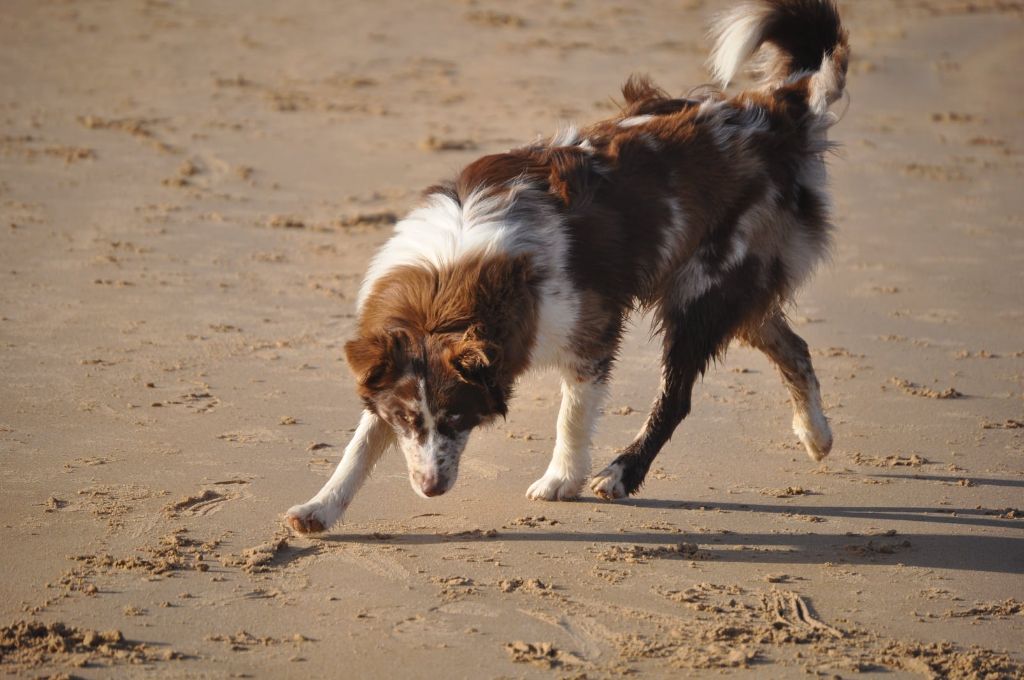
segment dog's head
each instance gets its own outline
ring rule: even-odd
[[[499,372],[499,348],[485,339],[479,328],[475,326],[463,332],[420,335],[398,328],[356,338],[347,343],[345,349],[349,364],[357,378],[359,392],[367,407],[392,426],[407,462],[411,486],[423,497],[440,496],[452,487],[457,477],[459,461],[472,430],[506,413],[507,385],[503,385]]]

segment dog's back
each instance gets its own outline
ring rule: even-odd
[[[596,292],[605,303],[619,306],[686,303],[726,281],[726,273],[753,258],[759,278],[773,278],[781,300],[792,293],[828,250],[830,230],[823,153],[830,147],[825,134],[834,120],[827,107],[842,94],[848,51],[846,35],[833,4],[819,0],[774,0],[745,4],[717,20],[710,69],[725,87],[753,52],[762,49],[758,87],[729,98],[714,93],[695,99],[673,99],[645,78],[631,78],[623,88],[625,103],[621,115],[580,130],[566,130],[548,142],[480,159],[465,169],[453,186],[454,200],[468,200],[485,190],[501,197],[500,187],[531,185],[544,188],[542,194],[505,193],[521,207],[528,201],[540,202],[562,218],[570,240],[567,264],[578,288]],[[517,223],[524,231],[536,228],[542,222],[528,220]]]

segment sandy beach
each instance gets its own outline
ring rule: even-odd
[[[677,96],[707,82],[705,28],[723,0],[405,1],[7,1],[0,18],[0,676],[104,678],[517,678],[732,677],[1020,678],[1024,676],[1024,82],[1024,3],[1016,0],[864,0],[841,2],[854,54],[830,163],[837,229],[834,257],[802,291],[790,317],[811,348],[837,443],[823,464],[812,463],[792,433],[786,390],[763,355],[737,346],[697,385],[693,412],[660,455],[641,495],[624,501],[534,502],[523,495],[548,464],[559,397],[557,376],[538,373],[521,382],[507,422],[473,435],[454,490],[430,501],[412,494],[401,454],[386,456],[341,523],[317,539],[289,534],[281,514],[317,491],[337,462],[362,410],[341,350],[354,324],[355,294],[369,258],[423,189],[476,158],[615,113],[621,84],[631,72],[647,73]],[[643,317],[634,319],[595,440],[595,470],[610,461],[642,424],[658,384],[659,350]]]

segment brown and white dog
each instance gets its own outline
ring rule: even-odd
[[[828,251],[830,236],[824,155],[830,147],[825,134],[835,120],[828,107],[843,94],[848,57],[848,39],[833,0],[757,0],[719,17],[713,29],[712,74],[724,88],[756,51],[759,57],[760,85],[731,97],[714,94],[692,99],[673,99],[644,78],[633,77],[624,85],[622,114],[584,129],[568,129],[547,142],[481,158],[464,169],[454,181],[427,189],[422,205],[397,224],[394,235],[373,258],[358,298],[358,329],[345,350],[366,409],[333,477],[310,501],[287,510],[287,523],[301,533],[324,531],[338,520],[382,454],[395,443],[404,453],[413,490],[426,497],[441,495],[453,486],[470,432],[504,414],[517,379],[528,369],[554,366],[562,376],[562,397],[553,456],[545,474],[526,491],[531,499],[560,500],[577,498],[591,473],[590,439],[629,313],[651,309],[664,344],[661,389],[637,437],[589,483],[596,495],[612,500],[636,493],[655,457],[690,409],[692,385],[734,337],[760,349],[778,366],[793,401],[793,428],[814,461],[827,455],[833,442],[806,344],[789,326],[781,309]]]

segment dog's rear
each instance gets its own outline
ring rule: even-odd
[[[718,18],[712,29],[711,71],[724,88],[754,56],[753,69],[759,76],[757,87],[729,98],[710,96],[696,103],[668,99],[652,86],[637,80],[624,90],[630,108],[613,145],[626,145],[628,135],[648,135],[651,141],[671,150],[681,144],[680,164],[672,165],[684,214],[700,215],[685,204],[695,188],[706,211],[699,226],[693,218],[682,231],[686,237],[701,231],[700,241],[672,263],[668,281],[660,284],[654,306],[664,339],[662,389],[641,432],[612,463],[592,479],[591,488],[602,498],[619,498],[638,491],[654,458],[690,410],[692,386],[710,362],[736,337],[763,351],[777,366],[791,394],[794,410],[793,428],[813,460],[821,460],[832,447],[832,434],[824,412],[807,345],[789,326],[781,309],[827,253],[831,239],[824,155],[830,146],[825,133],[836,120],[827,107],[843,95],[849,51],[847,37],[833,0],[761,0],[744,4]],[[699,149],[706,159],[695,169],[691,160]],[[708,132],[714,143],[699,145],[703,133]]]

